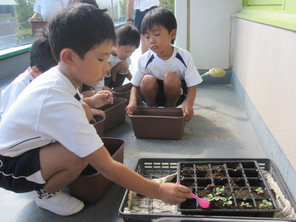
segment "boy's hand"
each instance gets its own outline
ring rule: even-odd
[[[194,115],[194,110],[192,106],[185,103],[182,107],[183,112],[185,115],[185,123],[187,123],[191,120],[193,115]]]
[[[126,108],[126,113],[130,115],[134,113],[133,112],[137,109],[137,104],[131,103],[129,103]]]
[[[98,108],[107,104],[113,104],[113,93],[111,91],[107,90],[101,90],[91,97],[91,102],[92,100],[91,107],[94,108]]]
[[[164,183],[159,185],[159,189],[158,191],[160,194],[160,199],[165,202],[169,204],[178,204],[185,201],[189,196],[189,194],[191,191],[190,189],[184,186],[173,183]]]
[[[94,108],[91,109],[92,113],[93,116],[97,116],[98,115],[104,117],[102,118],[106,118],[106,115],[104,111],[103,110],[93,109]]]

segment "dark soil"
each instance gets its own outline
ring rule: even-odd
[[[234,192],[236,198],[240,198],[245,199],[249,197],[251,197],[251,195],[248,189],[235,189]]]
[[[224,170],[225,168],[224,169],[224,164],[212,164],[212,168],[215,170]]]

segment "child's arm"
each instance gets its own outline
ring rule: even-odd
[[[139,92],[139,87],[135,86],[133,86],[130,93],[130,98],[129,103],[126,108],[127,115],[128,114],[132,114],[137,108],[137,104]]]
[[[128,80],[131,80],[132,79],[132,75],[129,69],[128,72],[127,76]]]
[[[182,107],[183,112],[185,113],[185,122],[187,123],[191,120],[193,115],[194,115],[194,111],[193,106],[196,95],[196,86],[192,86],[187,88],[187,94],[186,99]]]
[[[154,198],[160,199],[167,203],[176,204],[185,201],[189,196],[190,190],[186,187],[178,185],[172,183],[168,183],[160,184],[156,182],[143,177],[137,173],[126,166],[112,159],[109,153],[105,147],[102,147],[93,153],[84,158],[89,163],[99,172],[107,178],[116,183],[120,185],[137,193]]]

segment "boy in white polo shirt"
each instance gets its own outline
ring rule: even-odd
[[[142,97],[148,106],[156,106],[175,107],[182,104],[182,109],[185,115],[185,121],[189,122],[194,114],[193,105],[196,95],[196,86],[202,82],[200,75],[195,66],[192,58],[189,52],[176,46],[172,45],[176,37],[177,27],[176,19],[173,13],[166,9],[162,8],[157,8],[148,12],[143,19],[141,26],[141,31],[150,50],[141,56],[138,63],[138,69],[134,74],[131,82],[133,85],[130,96],[130,101],[126,109],[128,114],[132,114],[137,108],[138,95]]]
[[[2,104],[0,115],[0,119],[6,113],[10,106],[14,103],[21,92],[37,77],[42,73],[48,70],[54,66],[58,64],[53,57],[51,51],[47,35],[44,33],[42,36],[33,42],[30,52],[30,67],[26,71],[22,73],[11,82],[2,92],[1,100]]]
[[[36,190],[38,195],[35,202],[38,206],[60,215],[71,215],[80,211],[84,206],[83,202],[67,194],[60,191],[78,177],[84,168],[89,164],[107,178],[126,188],[147,196],[160,199],[168,203],[177,204],[189,197],[190,189],[171,183],[159,184],[143,177],[124,165],[112,159],[101,139],[97,134],[93,126],[89,124],[84,111],[76,88],[82,83],[95,87],[98,81],[102,80],[108,67],[108,59],[115,41],[115,35],[113,21],[104,10],[98,9],[88,4],[78,4],[57,14],[55,18],[49,23],[49,40],[55,59],[59,61],[58,65],[36,79],[24,90],[0,124],[1,135],[0,140],[0,187],[17,192],[27,192]]]

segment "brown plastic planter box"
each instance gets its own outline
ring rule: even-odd
[[[112,184],[112,182],[99,173],[93,168],[89,164],[79,177],[69,185],[69,189],[72,195],[77,198],[87,203],[93,203],[97,202],[110,187]],[[119,139],[103,137],[102,140],[105,146],[114,160],[123,163],[124,151],[124,147],[125,143],[123,140]]]
[[[177,140],[182,138],[184,133],[185,121],[185,117],[181,108],[159,108],[138,107],[138,109],[130,116],[135,136],[139,138],[147,138],[170,139],[175,139]]]
[[[115,98],[113,104],[109,104],[104,106],[98,109],[105,111],[106,117],[106,119],[104,123],[104,132],[106,132],[123,122],[125,121],[126,112],[125,109],[127,105],[127,100],[123,98]]]
[[[48,23],[47,21],[35,20],[36,21],[32,20],[34,21],[30,21],[32,30],[32,34],[35,35],[41,35],[42,33],[43,32],[47,30]]]
[[[104,136],[104,123],[106,118],[103,117],[99,115],[98,115],[94,117],[96,121],[97,122],[93,123],[94,126],[97,132],[97,133],[100,137]]]
[[[115,92],[113,92],[116,97],[123,98],[127,99],[128,103],[129,101],[131,89],[133,85],[131,83],[127,83],[127,84],[117,87],[112,90]]]

